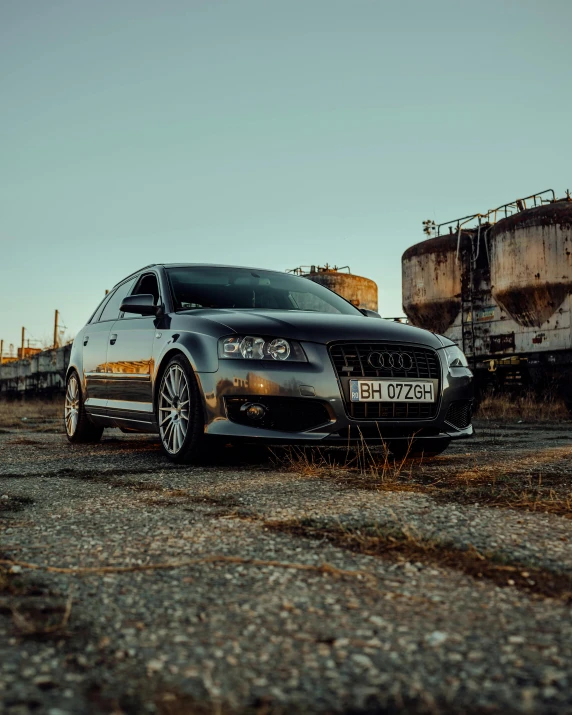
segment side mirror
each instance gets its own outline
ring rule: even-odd
[[[151,294],[139,294],[125,297],[120,307],[121,312],[150,316],[156,316],[158,317],[163,314],[164,309],[162,305],[157,306],[154,302],[154,296]]]
[[[375,311],[368,309],[359,309],[362,314],[367,317],[381,319],[381,318],[380,314]]]

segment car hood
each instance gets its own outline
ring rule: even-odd
[[[192,311],[178,313],[181,317],[186,315],[194,319],[200,318],[229,329],[229,333],[262,335],[325,344],[337,341],[387,341],[420,344],[438,348],[450,342],[428,331],[393,321],[362,316],[317,313],[313,312],[265,310],[256,309],[246,310],[218,309],[196,309]]]

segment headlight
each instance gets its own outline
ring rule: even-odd
[[[257,336],[245,335],[247,336],[233,336],[220,339],[218,346],[218,354],[220,359],[245,359],[283,361],[307,362],[306,355],[298,342],[281,338],[265,338]]]
[[[468,362],[466,357],[462,351],[456,345],[444,347],[444,352],[446,356],[449,368],[460,367],[468,367]]]

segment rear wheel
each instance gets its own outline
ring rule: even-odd
[[[64,408],[64,423],[68,440],[73,443],[91,443],[99,441],[103,432],[103,428],[92,423],[85,411],[83,398],[78,374],[74,369],[67,378]]]
[[[157,417],[161,442],[164,453],[170,460],[180,463],[187,463],[197,460],[204,455],[204,419],[198,383],[190,364],[184,355],[180,354],[173,357],[167,365],[162,376],[157,398]]]

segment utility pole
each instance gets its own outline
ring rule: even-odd
[[[3,358],[3,351],[4,339],[0,340],[0,365],[2,364]]]
[[[21,354],[20,359],[24,359],[25,349],[25,327],[22,327],[21,338]]]
[[[59,312],[56,308],[55,312],[54,327],[54,331],[53,344],[54,350],[58,348],[59,341],[58,328],[59,316]]]

